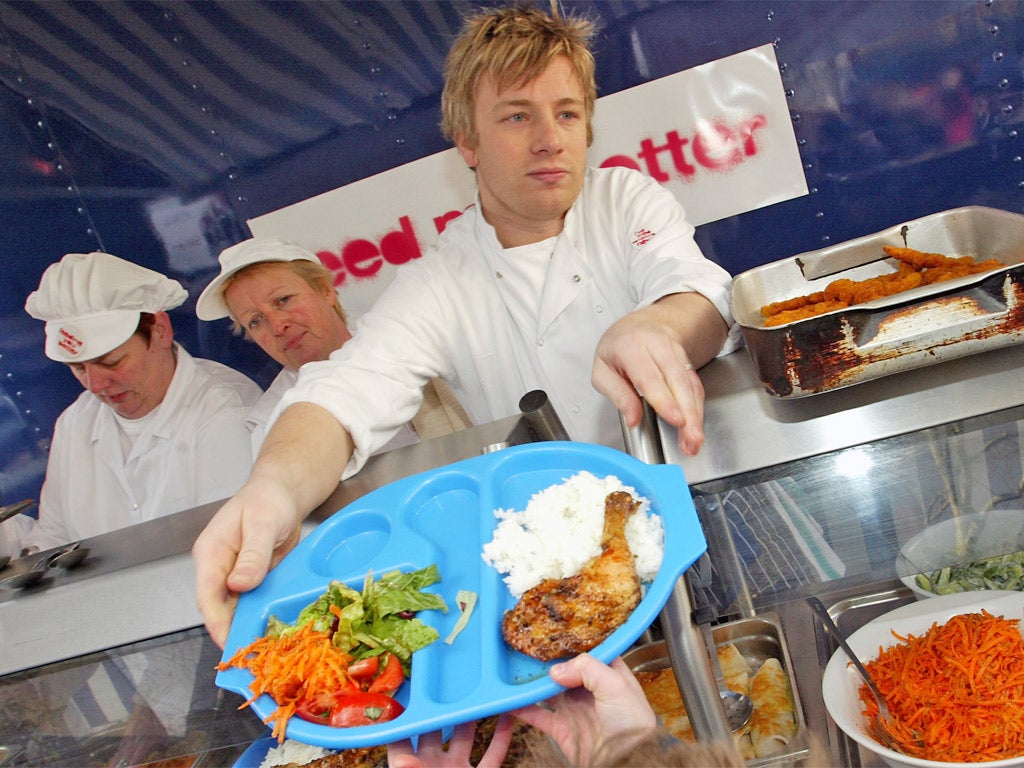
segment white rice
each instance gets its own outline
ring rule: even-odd
[[[483,560],[501,573],[511,594],[517,599],[527,590],[546,578],[564,578],[576,574],[584,564],[600,553],[600,543],[604,520],[605,500],[608,494],[622,489],[641,502],[640,506],[627,523],[626,534],[640,580],[646,583],[653,581],[661,565],[664,551],[664,531],[661,516],[649,513],[650,502],[613,475],[600,478],[584,470],[561,483],[542,490],[532,496],[524,510],[498,509],[494,513],[498,521],[491,541],[483,546]]]
[[[287,738],[283,743],[269,749],[260,765],[260,768],[271,768],[291,764],[303,765],[333,753],[332,751],[321,747],[310,745]]]

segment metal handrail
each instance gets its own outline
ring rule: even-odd
[[[528,392],[520,399],[519,406],[521,413],[521,428],[525,428],[531,439],[526,441],[566,441],[571,440],[566,430],[545,391],[539,389]]]
[[[696,622],[694,606],[691,597],[691,566],[677,582],[659,618],[670,661],[696,739],[708,741],[731,740],[731,731],[728,725],[710,660],[711,652]],[[646,463],[665,463],[657,414],[643,399],[644,413],[638,425],[630,428],[620,413],[620,421],[627,453]]]

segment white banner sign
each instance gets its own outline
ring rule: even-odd
[[[807,188],[773,47],[769,44],[598,99],[593,123],[595,138],[588,157],[592,165],[625,165],[639,170],[669,187],[685,207],[690,222],[699,225],[807,194]],[[390,279],[398,265],[421,256],[447,222],[475,200],[475,178],[453,148],[249,220],[252,234],[295,241],[314,251],[334,273],[342,302],[353,320],[366,311]]]

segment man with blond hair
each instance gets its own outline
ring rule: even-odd
[[[553,17],[535,9],[512,7],[486,10],[470,18],[447,57],[442,101],[443,129],[476,177],[477,203],[450,224],[423,258],[405,265],[361,322],[356,336],[328,361],[305,365],[295,386],[287,393],[246,486],[219,511],[194,546],[198,603],[213,639],[223,645],[239,591],[251,590],[297,541],[301,521],[417,410],[424,382],[437,375],[449,382],[475,424],[516,414],[523,393],[544,389],[573,440],[622,446],[618,412],[635,425],[642,414],[641,395],[678,433],[681,450],[694,455],[703,443],[703,388],[695,370],[726,349],[732,320],[728,303],[729,274],[702,256],[680,205],[669,192],[634,170],[586,168],[596,90],[590,24],[581,19]]]

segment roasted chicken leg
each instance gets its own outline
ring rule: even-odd
[[[502,622],[503,637],[509,646],[532,657],[546,661],[577,654],[595,647],[626,621],[641,599],[640,583],[625,533],[626,522],[639,505],[628,493],[619,491],[607,495],[600,554],[589,562],[575,575],[561,579],[546,579],[524,593],[514,608],[506,612]]]

